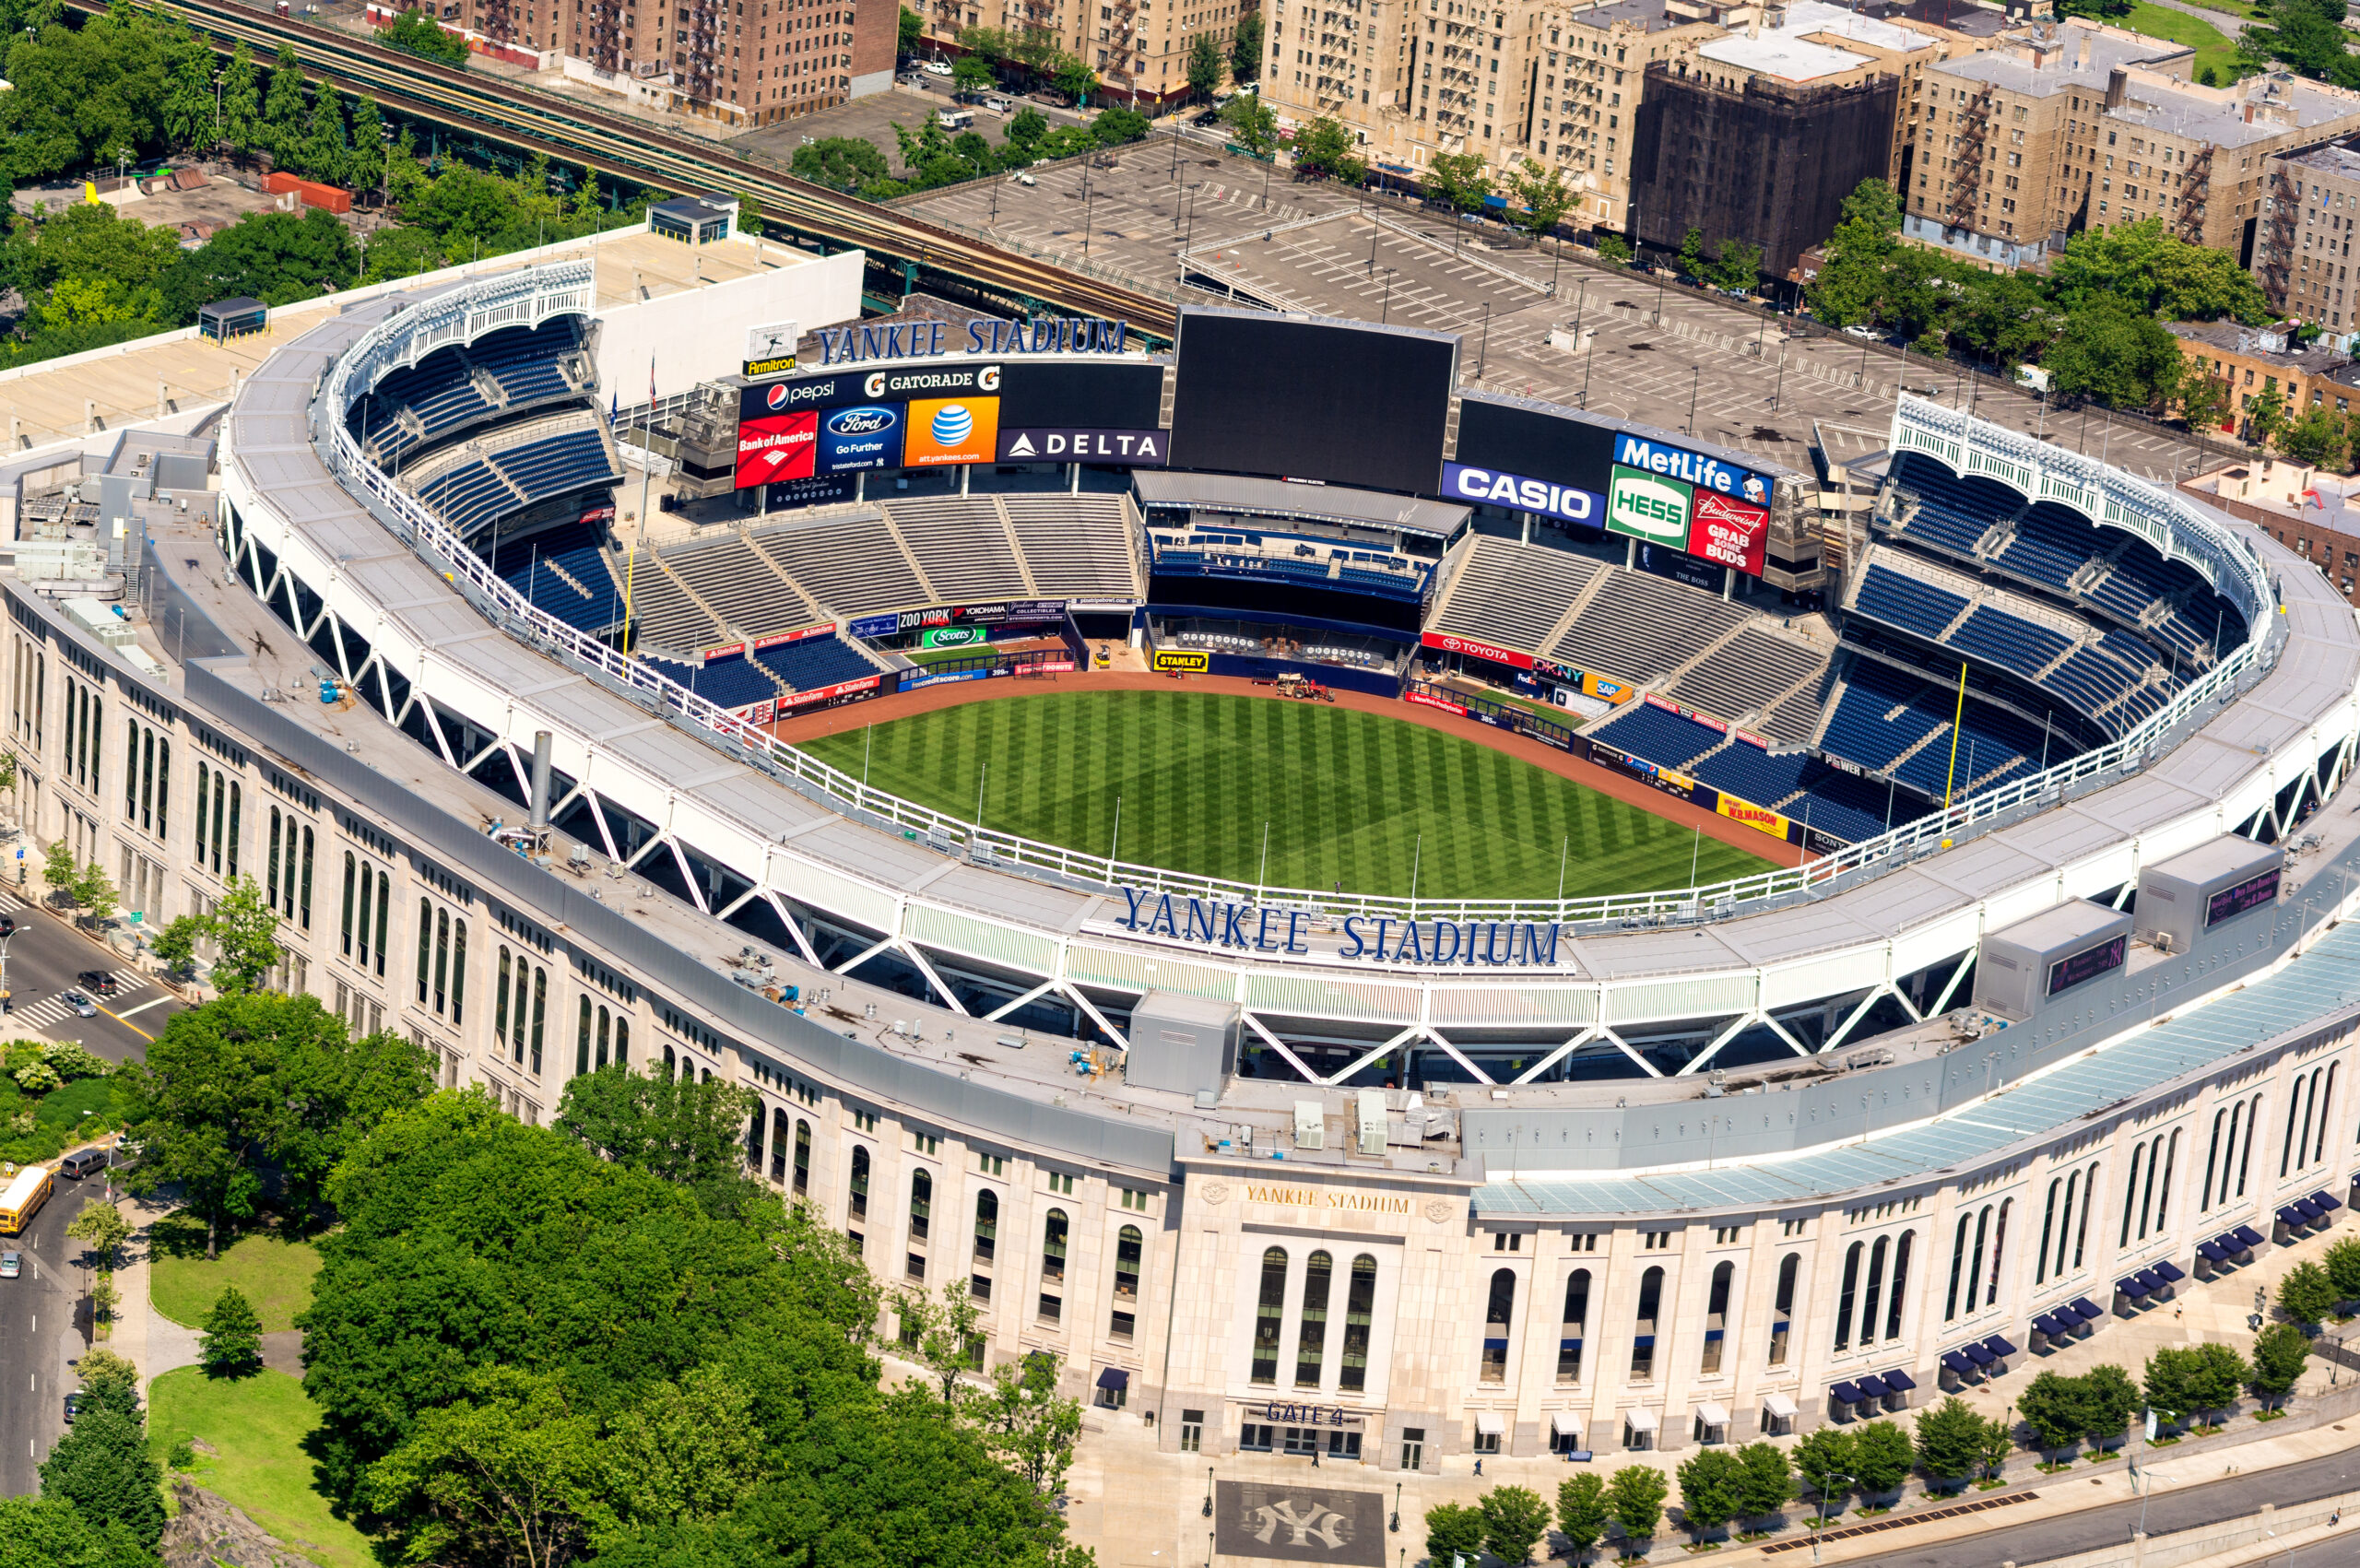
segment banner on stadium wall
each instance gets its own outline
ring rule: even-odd
[[[1783,814],[1721,794],[1716,807],[1717,814],[1746,825],[1775,838],[1787,841],[1792,825]]]
[[[958,647],[984,644],[988,642],[988,629],[984,627],[941,627],[926,629],[921,637],[921,645],[927,648]]]
[[[905,691],[918,690],[940,684],[986,679],[997,674],[1007,673],[1004,669],[985,667],[928,675],[902,680],[901,690]]]
[[[1048,659],[1017,666],[1047,673],[1068,673],[1079,669],[1078,664],[1072,659]]]
[[[789,710],[800,711],[819,706],[832,705],[876,692],[882,678],[881,673],[834,685],[793,693],[777,701],[782,713]]]
[[[1156,650],[1153,658],[1153,669],[1158,673],[1174,672],[1205,673],[1210,668],[1210,654],[1203,651],[1181,650]]]
[[[1658,765],[1646,760],[1593,741],[1589,744],[1592,760],[1622,770],[1644,780],[1652,786],[1683,800],[1693,800],[1698,788],[1696,781],[1688,775]]]
[[[1469,716],[1470,711],[1465,704],[1434,696],[1422,690],[1412,690],[1405,694],[1404,701],[1420,705],[1438,709],[1462,717]]]
[[[1599,676],[1591,672],[1584,672],[1581,677],[1581,690],[1586,694],[1620,705],[1631,701],[1632,690],[1623,684]]]
[[[589,508],[582,513],[577,521],[583,525],[600,523],[611,523],[616,518],[616,509],[612,504]]]
[[[1682,718],[1722,734],[1728,734],[1729,726],[1723,722],[1650,691],[1644,698],[1644,704],[1673,713]]]
[[[1455,501],[1492,504],[1593,526],[1599,525],[1607,500],[1594,491],[1516,474],[1445,462],[1443,495]]]
[[[1770,743],[1766,738],[1740,729],[1734,729],[1730,731],[1736,739],[1765,751],[1770,750]]]
[[[763,725],[773,722],[776,713],[777,703],[775,699],[767,699],[760,701],[732,710],[734,715],[753,724]]]
[[[743,641],[703,650],[700,656],[702,663],[710,664],[718,660],[744,655],[747,651],[747,645]]]
[[[1422,645],[1439,651],[1475,657],[1520,669],[1532,669],[1537,662],[1533,655],[1501,646],[1452,634],[1428,631],[1422,635]]]
[[[755,640],[752,647],[758,651],[810,640],[833,637],[837,624],[832,621],[790,631],[774,634]]]
[[[809,410],[762,415],[739,421],[734,488],[742,489],[766,484],[813,477],[818,439],[819,413]]]

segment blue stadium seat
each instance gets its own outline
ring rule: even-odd
[[[2058,631],[1988,605],[1980,605],[1956,628],[1946,641],[1967,654],[2030,678],[2059,657],[2072,643]]]
[[[501,575],[537,607],[583,631],[598,634],[620,624],[624,607],[603,554],[598,529],[594,525],[568,524],[525,539],[502,541],[496,563]]]
[[[756,653],[757,662],[785,681],[795,691],[809,690],[840,684],[878,673],[876,666],[837,638],[816,638],[783,644]]]
[[[1918,494],[1919,506],[1901,531],[1906,536],[1960,555],[1972,555],[1976,543],[1997,520],[2013,514],[2024,504],[2021,496],[1980,477],[1959,477],[1930,458],[1919,454],[1904,454],[1895,473],[1896,481]]]
[[[2032,507],[2017,523],[2015,535],[2007,547],[1993,558],[1999,564],[2023,577],[2064,590],[2071,578],[2107,541],[2100,539],[2097,528],[2065,508],[2046,502]]]
[[[1726,738],[1724,733],[1645,701],[1631,704],[1589,737],[1621,750],[1666,766],[1682,767]]]
[[[741,655],[709,663],[693,672],[687,683],[692,692],[724,707],[734,708],[777,697],[778,688],[762,667]]]
[[[1740,739],[1696,762],[1691,770],[1701,781],[1754,805],[1769,806],[1796,792],[1801,777],[1813,761],[1808,753],[1798,751],[1775,756]]]
[[[1933,640],[1939,640],[1944,628],[1965,608],[1968,601],[1961,595],[1879,563],[1870,565],[1862,579],[1854,607],[1861,614]]]
[[[1823,735],[1822,750],[1875,771],[1886,771],[1896,758],[1948,720],[1950,703],[1924,683],[1876,664],[1856,660],[1846,678],[1846,687]]]

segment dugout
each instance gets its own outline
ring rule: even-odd
[[[201,337],[219,342],[265,331],[267,324],[268,308],[263,301],[248,297],[239,297],[201,305],[198,312],[198,327]]]
[[[2279,898],[2284,855],[2283,846],[2261,844],[2231,833],[2142,870],[2134,909],[2137,937],[2168,952],[2190,953],[2208,932],[2255,910],[2274,907]]]
[[[2076,1008],[2118,999],[2128,989],[2127,960],[2133,922],[2130,914],[2088,900],[2061,904],[1982,937],[1976,967],[1974,1006],[2020,1022],[2068,996]]]

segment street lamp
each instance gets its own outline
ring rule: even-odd
[[[1398,1533],[1401,1527],[1399,1507],[1403,1483],[1397,1480],[1397,1496],[1390,1518],[1389,1528],[1392,1533]]]
[[[1826,1522],[1827,1481],[1841,1480],[1848,1484],[1856,1483],[1856,1477],[1839,1472],[1829,1472],[1823,1479],[1820,1488],[1819,1505],[1819,1523],[1823,1531]],[[1819,1534],[1815,1532],[1812,1540],[1813,1561],[1816,1565],[1820,1561],[1820,1546]]]
[[[1487,361],[1489,320],[1492,312],[1491,301],[1486,301],[1484,307],[1484,322],[1479,353],[1478,382],[1481,382]]]
[[[1202,1516],[1211,1517],[1213,1506],[1213,1486],[1214,1468],[1209,1466],[1207,1490],[1202,1508]]]
[[[1387,282],[1381,308],[1380,324],[1386,324],[1389,320],[1389,297],[1393,280],[1396,275],[1396,269],[1387,267]]]

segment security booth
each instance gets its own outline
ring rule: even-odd
[[[2139,879],[2135,914],[2137,937],[2166,952],[2189,953],[2215,928],[2251,911],[2273,907],[2278,902],[2283,878],[2284,853],[2283,845],[2264,845],[2231,833],[2142,869]]]
[[[692,244],[702,244],[728,238],[738,211],[737,201],[686,195],[655,204],[647,209],[647,223],[652,233]]]
[[[217,342],[226,342],[233,338],[263,332],[267,326],[268,307],[261,301],[248,297],[240,297],[201,305],[198,312],[199,336]]]
[[[2073,1007],[2089,1005],[2092,992],[2121,991],[2132,924],[2131,915],[2086,900],[2059,905],[1984,937],[1976,967],[1974,1007],[2022,1023],[2071,991]]]

